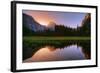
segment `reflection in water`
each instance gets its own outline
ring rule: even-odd
[[[57,61],[62,60],[79,60],[77,59],[81,60],[79,59],[85,59],[84,54],[82,52],[82,48],[77,46],[78,45],[72,45],[70,46],[62,48],[64,49],[57,48],[57,49],[53,47],[49,46],[47,46],[43,48],[42,48],[35,53],[32,57],[25,60],[24,62],[32,62],[37,61],[35,62],[40,61],[52,61],[52,60],[56,61],[59,60]]]
[[[39,47],[35,49],[30,50],[31,52],[31,56],[26,58],[26,59],[23,60],[24,63],[31,62],[36,62],[51,61],[56,61],[71,60],[79,60],[90,59],[90,48],[88,43],[88,45],[79,43],[75,43],[77,44],[72,44],[68,45],[64,46],[66,45],[59,47],[61,46],[57,47],[56,45],[56,47],[53,45],[47,45],[40,47]],[[82,46],[86,45],[85,46],[85,47]]]

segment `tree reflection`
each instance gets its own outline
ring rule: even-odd
[[[87,40],[77,41],[67,40],[69,41],[57,41],[57,43],[52,42],[54,43],[38,43],[40,44],[36,43],[32,43],[29,45],[23,47],[23,60],[24,60],[31,57],[38,51],[42,48],[47,47],[48,50],[52,52],[57,50],[58,49],[64,49],[66,47],[73,45],[77,45],[79,48],[79,46],[82,47],[82,52],[84,53],[85,59],[90,59],[91,57],[91,49],[90,44],[91,46],[90,40],[85,41]]]

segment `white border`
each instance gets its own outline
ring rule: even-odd
[[[17,11],[16,9],[17,13],[16,11],[17,20],[16,24],[17,28],[16,30],[17,38],[15,39],[17,39],[16,43],[17,41],[16,48],[16,55],[17,53],[16,58],[17,58],[16,60],[17,70],[28,69],[34,69],[45,68],[60,67],[67,67],[80,66],[91,65],[95,65],[96,61],[95,63],[96,55],[96,46],[95,42],[96,44],[95,39],[96,41],[95,37],[96,38],[95,34],[96,30],[95,27],[96,29],[96,23],[95,18],[96,20],[96,12],[95,8],[87,8],[73,7],[69,7],[65,6],[67,7],[60,6],[62,7],[58,6],[54,6],[36,5],[32,4],[34,5],[29,4],[31,5],[25,4],[17,4]],[[37,62],[33,63],[22,63],[22,9],[31,10],[41,10],[56,11],[71,12],[82,12],[91,13],[91,40],[92,38],[91,43],[91,60],[85,60],[69,61],[64,61],[48,62],[43,62],[35,63]]]

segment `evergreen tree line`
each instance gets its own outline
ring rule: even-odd
[[[54,31],[47,29],[49,30],[41,31],[34,32],[26,28],[23,29],[24,33],[23,35],[28,36],[90,36],[91,32],[90,25],[89,27],[87,23],[86,25],[83,25],[85,26],[75,28],[75,29],[63,26],[64,25],[57,25],[55,26],[55,30],[52,30]]]

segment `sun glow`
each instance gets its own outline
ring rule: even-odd
[[[47,26],[48,26],[48,21],[37,19],[36,20],[37,22],[42,25]]]
[[[48,26],[48,23],[47,23],[43,21],[38,22],[42,25],[47,26]]]

